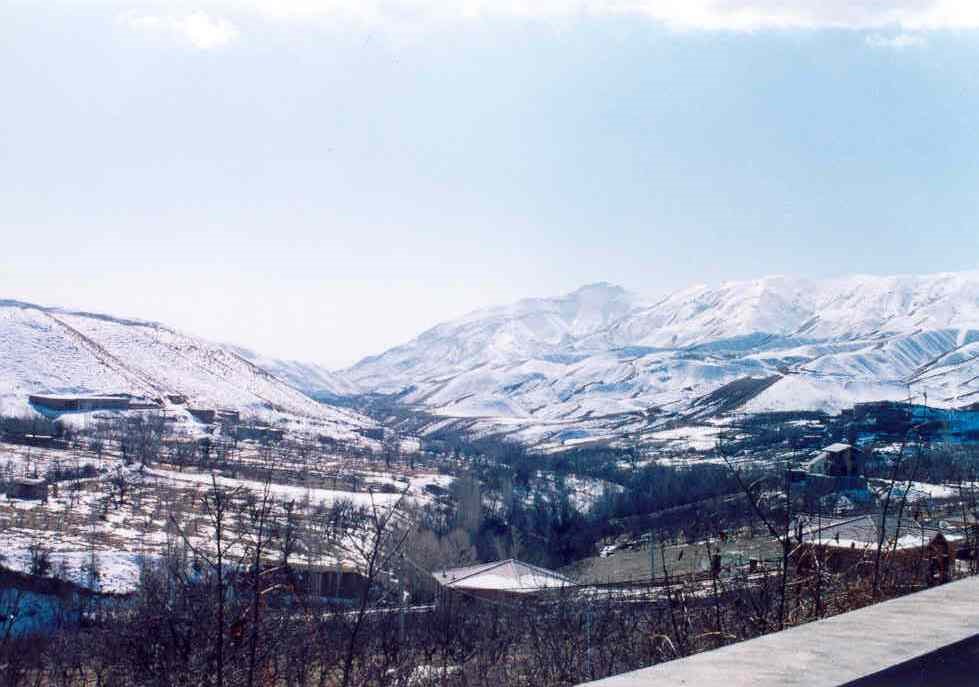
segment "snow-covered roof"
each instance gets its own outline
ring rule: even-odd
[[[803,466],[810,469],[818,464],[827,460],[827,457],[825,453],[821,452],[820,454],[804,462]]]
[[[512,559],[466,567],[445,570],[433,573],[436,580],[445,587],[467,590],[488,590],[518,593],[530,593],[548,589],[555,589],[573,585],[571,580],[553,571]]]
[[[842,453],[853,449],[853,446],[849,444],[837,442],[825,447],[820,451],[823,453],[828,453],[833,454],[838,453]]]
[[[846,519],[823,518],[820,523],[811,523],[805,528],[803,537],[805,541],[829,547],[850,548],[872,548],[876,545],[880,536],[881,518],[879,514],[873,515],[868,514]],[[927,544],[940,533],[946,541],[959,541],[964,538],[961,533],[939,525],[918,522],[911,517],[904,517],[898,522],[897,516],[893,514],[884,523],[886,547],[893,546],[896,539],[896,549],[902,549],[919,547]]]

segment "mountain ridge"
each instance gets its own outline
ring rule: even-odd
[[[0,341],[7,358],[0,367],[0,406],[22,406],[28,392],[123,391],[158,396],[175,390],[210,405],[323,419],[351,430],[371,421],[328,403],[366,394],[388,395],[437,419],[424,431],[453,428],[476,434],[501,434],[529,444],[562,445],[577,441],[610,441],[672,423],[702,420],[711,413],[819,410],[832,413],[862,401],[897,399],[927,394],[931,404],[953,407],[979,402],[979,271],[927,275],[847,276],[821,280],[781,275],[717,284],[698,284],[652,299],[607,282],[592,283],[558,297],[521,299],[515,303],[478,310],[424,330],[418,337],[338,372],[310,363],[268,357],[238,346],[208,342],[157,322],[0,299]]]
[[[479,432],[502,431],[532,443],[565,433],[612,436],[592,422],[595,417],[640,416],[675,421],[694,411],[693,403],[739,379],[775,379],[742,401],[741,411],[816,410],[835,412],[860,401],[905,398],[909,383],[939,405],[965,405],[979,398],[979,271],[917,275],[853,275],[820,280],[780,275],[751,280],[696,285],[650,300],[603,281],[558,297],[525,299],[511,305],[485,309],[429,328],[413,340],[337,373],[365,392],[400,395],[401,400],[447,419],[463,420]]]

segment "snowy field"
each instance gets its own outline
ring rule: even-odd
[[[19,572],[30,572],[40,550],[50,563],[48,574],[107,593],[124,593],[136,588],[142,562],[150,561],[185,541],[206,552],[214,537],[212,524],[201,510],[201,498],[211,487],[213,478],[221,489],[247,491],[259,497],[266,491],[266,481],[250,477],[215,474],[178,466],[123,465],[119,457],[0,444],[0,468],[5,478],[41,475],[54,466],[94,466],[97,476],[63,481],[51,485],[47,502],[15,499],[0,495],[0,565]],[[365,464],[353,465],[337,455],[332,461],[324,460],[322,470],[312,470],[302,485],[293,469],[274,471],[267,487],[270,498],[278,504],[290,502],[303,514],[318,513],[341,502],[387,510],[403,498],[420,505],[432,499],[430,487],[448,488],[453,477],[405,469],[379,470]],[[345,551],[342,545],[319,556],[319,562],[355,560],[357,545]],[[242,470],[254,470],[259,460],[259,449],[242,449]],[[333,482],[337,488],[322,486]],[[344,478],[335,478],[341,470]]]

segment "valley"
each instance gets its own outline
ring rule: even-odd
[[[683,614],[706,627],[722,613],[733,623],[756,622],[737,609],[753,603],[761,623],[740,632],[751,637],[774,623],[803,623],[812,611],[801,596],[786,610],[789,569],[803,597],[815,583],[816,607],[852,608],[848,584],[867,590],[867,565],[885,566],[875,594],[900,594],[905,586],[935,583],[934,541],[948,542],[957,552],[940,575],[967,575],[975,565],[973,525],[979,470],[978,274],[918,277],[852,278],[817,282],[778,278],[686,290],[651,303],[610,284],[590,285],[561,298],[528,300],[436,326],[410,342],[343,370],[267,357],[243,348],[207,341],[157,323],[5,301],[0,304],[0,573],[7,642],[51,631],[55,616],[74,627],[128,617],[139,627],[161,611],[155,585],[175,585],[186,594],[235,587],[234,614],[256,613],[302,634],[314,622],[349,640],[346,656],[369,662],[386,651],[361,633],[366,626],[380,639],[385,615],[398,612],[421,652],[432,652],[427,633],[465,618],[485,624],[495,603],[508,607],[511,581],[499,576],[460,597],[479,602],[465,614],[443,607],[447,574],[479,575],[484,566],[530,566],[568,589],[559,606],[542,599],[534,617],[561,625],[555,611],[620,618],[651,612],[662,632],[671,632],[662,613],[683,599]],[[823,539],[859,545],[863,574],[834,568],[824,591],[794,550],[821,546]],[[466,684],[476,667],[454,658],[443,666]],[[234,621],[264,634],[268,646],[278,646],[271,625]],[[508,655],[506,670],[529,670],[519,650]],[[336,678],[337,656],[320,655],[318,666]],[[657,657],[646,648],[621,665]],[[202,600],[189,614],[216,611]],[[280,647],[282,660],[306,660]],[[908,568],[902,552],[921,553]]]

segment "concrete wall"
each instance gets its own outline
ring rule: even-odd
[[[684,685],[695,687],[951,687],[979,686],[979,578],[972,577],[886,602],[733,645],[588,684],[594,687],[640,687]]]

